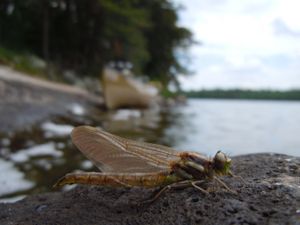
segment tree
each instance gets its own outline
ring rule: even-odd
[[[191,44],[191,34],[188,30],[177,25],[177,9],[167,0],[85,0],[2,0],[0,4],[0,44],[5,47],[30,52],[39,56],[57,68],[74,70],[78,74],[99,75],[103,67],[112,61],[119,61],[130,62],[133,66],[134,73],[147,75],[153,80],[159,80],[166,86],[171,81],[176,81],[176,75],[185,71],[175,54],[177,49]]]
[[[148,39],[148,50],[151,58],[144,69],[144,73],[149,75],[151,79],[156,80],[161,80],[165,87],[170,81],[176,82],[176,75],[179,73],[187,73],[186,68],[180,64],[179,60],[175,55],[178,48],[186,47],[192,44],[192,35],[190,31],[185,28],[178,27],[177,23],[178,21],[177,12],[173,5],[169,1],[165,0],[155,0],[151,1],[144,1],[149,9],[152,23],[152,27],[145,32],[145,34]]]

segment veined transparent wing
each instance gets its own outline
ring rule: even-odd
[[[74,129],[71,134],[73,142],[85,156],[89,159],[103,172],[136,173],[144,173],[166,171],[170,169],[170,161],[179,161],[178,152],[175,150],[165,146],[135,141],[123,138],[90,126],[81,126]]]

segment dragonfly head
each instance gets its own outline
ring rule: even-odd
[[[214,169],[217,173],[225,175],[230,173],[231,159],[224,153],[220,151],[218,151],[214,157],[213,160],[213,167]]]

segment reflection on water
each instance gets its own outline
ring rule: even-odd
[[[62,152],[55,149],[55,144],[50,142],[51,143],[47,143],[35,146],[31,148],[25,149],[23,149],[15,153],[10,155],[10,160],[16,163],[24,163],[31,160],[29,159],[32,157],[40,156],[39,157],[47,156],[56,157],[60,157],[62,156]],[[48,165],[49,164],[45,163],[44,166]]]
[[[29,189],[33,187],[34,183],[25,179],[24,174],[17,169],[15,167],[13,163],[11,162],[0,159],[0,171],[1,169],[0,178],[0,196],[3,196]]]
[[[76,170],[90,171],[97,170],[72,144],[69,135],[72,128],[82,124],[101,127],[106,130],[118,135],[136,140],[150,142],[172,146],[178,149],[199,151],[211,156],[220,149],[232,155],[266,151],[282,153],[293,155],[300,155],[300,103],[296,102],[254,101],[220,100],[190,100],[187,106],[182,106],[165,109],[153,109],[149,111],[123,110],[104,112],[95,108],[88,112],[75,105],[76,112],[75,116],[56,118],[52,121],[47,121],[28,130],[12,134],[1,134],[0,153],[1,158],[0,165],[1,172],[0,181],[0,201],[17,200],[25,195],[50,191],[55,181],[66,173]]]
[[[45,122],[47,123],[43,123],[41,126],[42,129],[47,132],[45,135],[46,137],[57,136],[68,136],[71,132],[74,127],[75,126],[67,125],[63,125],[57,124],[50,122]]]

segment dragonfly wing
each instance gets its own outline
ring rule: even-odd
[[[74,129],[71,134],[73,142],[85,156],[89,159],[103,172],[142,173],[165,171],[170,169],[169,166],[170,161],[175,160],[179,160],[179,156],[176,156],[177,151],[167,147],[158,145],[138,142],[119,137],[117,136],[90,126],[81,126]]]

